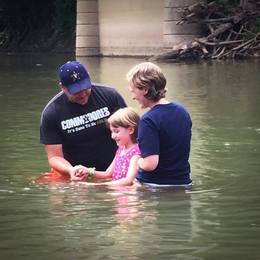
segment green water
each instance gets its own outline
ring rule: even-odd
[[[0,240],[0,259],[149,259],[190,259],[195,260],[234,259],[238,260],[251,259],[259,259],[260,255],[260,159],[260,61],[220,62],[213,62],[198,64],[160,64],[167,77],[168,98],[181,103],[190,111],[193,122],[193,132],[191,158],[192,176],[194,187],[191,192],[178,191],[170,189],[151,188],[138,191],[128,188],[113,190],[107,188],[83,187],[72,184],[40,185],[33,182],[34,178],[48,169],[44,148],[39,144],[38,137],[40,114],[45,104],[58,90],[57,67],[73,56],[51,55],[1,56],[0,73]],[[143,59],[109,58],[82,58],[81,61],[87,65],[93,80],[113,86],[124,96],[128,103],[142,113],[136,102],[130,99],[125,76],[130,67]]]

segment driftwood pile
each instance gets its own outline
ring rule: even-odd
[[[247,6],[247,8],[240,7],[233,11],[232,14],[226,15],[225,14],[221,6],[214,2],[207,4],[199,3],[188,7],[181,10],[182,14],[181,19],[177,22],[180,26],[185,23],[199,23],[204,29],[204,37],[196,38],[190,41],[183,42],[173,47],[173,49],[164,53],[152,57],[151,60],[174,60],[201,59],[214,59],[237,58],[260,57],[260,32],[257,33],[257,23],[260,28],[260,0],[259,3],[255,2],[253,6]]]

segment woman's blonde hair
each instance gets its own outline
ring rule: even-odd
[[[138,131],[138,127],[140,119],[140,118],[137,112],[131,107],[124,107],[126,108],[121,108],[114,113],[109,117],[107,122],[110,127],[112,127],[111,126],[116,128],[119,127],[123,127],[125,128],[132,127],[134,128],[134,132],[131,136],[133,142],[136,142]]]
[[[155,65],[154,63],[148,62],[144,62],[134,66],[127,74],[126,76],[128,83],[134,87],[141,89],[147,88],[148,92],[145,96],[148,100],[157,101],[160,99],[165,97],[166,89],[166,79],[159,66]]]

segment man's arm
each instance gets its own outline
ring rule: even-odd
[[[61,144],[56,144],[54,145],[45,145],[45,149],[50,167],[51,167],[58,171],[62,174],[66,175],[70,175],[72,178],[71,174],[73,171],[73,167],[64,157]]]

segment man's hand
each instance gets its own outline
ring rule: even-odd
[[[75,166],[71,169],[69,173],[71,178],[71,181],[85,181],[87,177],[88,173],[87,171],[87,167],[85,167],[81,165],[77,165]]]

